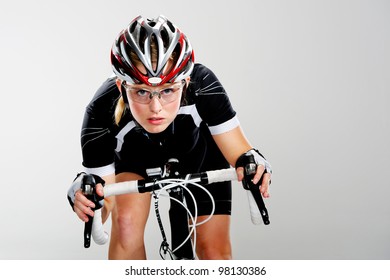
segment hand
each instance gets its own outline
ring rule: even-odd
[[[252,149],[245,153],[240,156],[236,163],[236,169],[237,173],[238,181],[242,181],[244,177],[244,167],[249,163],[255,163],[257,167],[256,173],[253,176],[252,183],[255,185],[259,184],[259,189],[260,192],[264,198],[268,198],[270,196],[269,192],[269,188],[271,181],[272,168],[269,162],[265,160],[265,159],[256,149]],[[260,185],[259,183],[260,179],[261,180]],[[253,172],[250,173],[253,174]]]
[[[262,182],[259,188],[260,192],[264,198],[269,198],[270,196],[269,191],[269,187],[271,183],[271,173],[264,173],[265,168],[264,165],[258,165],[256,173],[254,176],[252,181],[255,185],[259,183],[259,181],[263,175]],[[244,168],[239,166],[236,170],[238,181],[242,181],[244,177]]]
[[[262,182],[261,183],[260,188],[260,192],[264,198],[270,198],[269,189],[271,182],[271,173],[264,173],[264,167],[263,165],[259,165],[257,169],[257,172],[253,180],[254,184],[258,183],[258,182],[261,177],[262,176],[257,174],[259,174],[259,169],[262,169],[261,174],[263,174]]]
[[[76,191],[75,196],[74,206],[73,208],[78,217],[83,221],[86,222],[89,220],[88,215],[92,217],[94,216],[94,212],[92,209],[96,207],[96,206],[92,201],[88,200],[86,196],[84,195],[80,189]],[[104,193],[103,192],[103,185],[99,183],[99,184],[96,185],[96,192],[99,196],[103,197]]]

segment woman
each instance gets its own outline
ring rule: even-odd
[[[179,159],[182,174],[235,166],[238,159],[249,150],[254,155],[259,167],[253,180],[256,184],[264,173],[260,189],[263,197],[269,197],[270,165],[249,143],[242,132],[236,115],[222,86],[214,74],[203,65],[194,63],[194,55],[190,42],[182,32],[163,15],[149,21],[139,16],[132,21],[129,26],[120,33],[111,49],[111,61],[116,77],[107,80],[98,91],[86,110],[81,137],[83,157],[83,164],[86,168],[86,172],[102,178],[107,183],[139,179],[146,177],[145,169],[161,166],[171,158]],[[144,232],[150,208],[150,194],[130,194],[118,196],[113,199],[105,201],[103,212],[104,220],[112,213],[112,230],[109,251],[109,259],[145,259]],[[215,214],[211,220],[197,228],[197,254],[200,259],[231,259],[232,255],[229,231],[231,204],[231,183],[221,183],[218,188],[209,188],[215,200],[216,206]],[[93,215],[93,203],[86,199],[77,189],[73,188],[69,197],[74,210],[81,220],[88,221],[88,215]],[[202,197],[202,193],[195,193],[199,210],[198,222],[206,219],[210,209],[210,199]],[[238,180],[243,179],[243,167],[237,167]]]

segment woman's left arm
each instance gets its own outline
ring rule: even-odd
[[[253,148],[245,136],[240,126],[237,127],[227,132],[221,133],[222,134],[213,135],[214,140],[224,156],[231,166],[235,166],[237,161],[239,157]],[[259,165],[256,173],[253,179],[253,183],[257,184],[263,175],[263,179],[260,188],[261,195],[265,198],[269,198],[269,187],[271,179],[271,173],[264,173],[265,169],[265,165]],[[238,180],[241,181],[244,176],[244,171],[242,167],[238,167],[237,172]]]

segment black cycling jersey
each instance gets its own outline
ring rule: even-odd
[[[178,113],[172,124],[163,132],[155,134],[148,133],[136,123],[127,109],[118,126],[114,121],[115,106],[120,94],[115,82],[115,78],[108,79],[98,90],[86,109],[81,135],[83,162],[86,172],[102,176],[115,173],[128,172],[136,173],[142,176],[146,176],[146,168],[162,167],[171,157],[179,160],[183,174],[193,172],[224,168],[229,166],[212,139],[212,135],[226,132],[238,126],[239,122],[223,87],[211,70],[200,64],[196,64],[192,73],[190,82],[186,92],[186,101],[181,105]],[[221,212],[230,212],[230,184],[225,184],[227,190],[208,188],[214,193],[224,193],[220,200],[229,204],[228,209]]]
[[[212,135],[222,133],[230,130],[238,125],[238,120],[223,87],[211,70],[200,64],[196,64],[193,71],[190,84],[186,94],[187,104],[181,106],[177,116],[172,124],[165,132],[158,134],[149,134],[139,127],[127,110],[118,126],[114,121],[114,113],[116,102],[121,95],[115,83],[115,78],[108,79],[98,90],[86,109],[81,135],[83,163],[88,172],[102,176],[114,173],[114,162],[117,161],[117,173],[124,171],[122,161],[139,161],[138,157],[126,151],[134,150],[149,161],[151,157],[155,157],[159,150],[173,156],[178,156],[187,154],[195,148],[199,138],[201,127],[205,124]],[[143,141],[148,138],[150,142],[156,143],[163,148],[156,150],[151,145],[151,150],[143,148],[144,142],[147,146],[149,141]]]

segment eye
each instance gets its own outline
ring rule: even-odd
[[[137,96],[143,97],[148,96],[151,94],[147,91],[142,89],[140,89],[136,91]]]
[[[169,95],[173,93],[174,91],[174,89],[172,88],[166,88],[168,89],[164,89],[160,91],[161,95]]]

